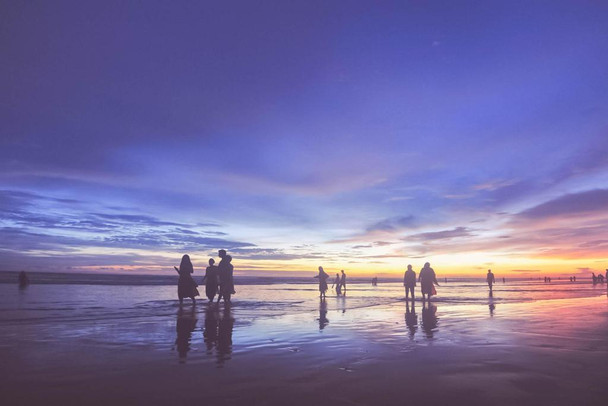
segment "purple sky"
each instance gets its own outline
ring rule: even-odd
[[[232,250],[238,270],[314,270],[317,264],[369,273],[401,270],[406,263],[432,261],[454,272],[480,271],[490,266],[505,270],[605,269],[608,250],[608,5],[598,1],[344,2],[122,2],[43,1],[1,3],[0,14],[0,270],[165,269],[187,251],[200,265],[217,247]]]

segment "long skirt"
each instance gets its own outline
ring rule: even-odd
[[[421,290],[422,294],[425,294],[431,296],[433,293],[433,281],[423,281],[425,280],[421,281]]]
[[[178,298],[193,298],[200,295],[198,291],[197,286],[198,286],[194,280],[191,276],[180,276],[178,282]]]
[[[211,301],[218,292],[218,286],[217,282],[213,283],[207,283],[205,287],[206,295],[209,299]]]

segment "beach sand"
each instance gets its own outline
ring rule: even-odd
[[[490,304],[447,304],[439,302],[425,308],[417,301],[414,312],[402,301],[350,308],[346,303],[352,298],[331,298],[314,310],[274,311],[271,304],[261,309],[236,303],[229,309],[199,302],[193,312],[189,305],[180,310],[172,299],[152,309],[145,306],[128,312],[118,311],[96,316],[95,306],[79,316],[56,317],[62,309],[55,309],[50,318],[4,321],[0,329],[0,389],[2,405],[202,404],[225,405],[390,405],[406,403],[472,405],[606,405],[608,393],[608,301],[605,295],[585,298],[543,300],[534,302]]]

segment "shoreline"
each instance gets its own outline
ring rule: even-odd
[[[242,404],[267,405],[295,403],[376,405],[412,401],[474,405],[489,402],[502,405],[519,404],[602,404],[608,394],[604,381],[608,368],[605,364],[608,354],[608,300],[600,296],[576,299],[553,299],[533,302],[497,304],[492,308],[479,304],[431,304],[435,309],[429,314],[416,302],[416,323],[408,326],[408,313],[403,300],[361,308],[340,308],[331,303],[314,311],[293,311],[286,314],[274,314],[249,308],[199,305],[194,313],[174,309],[166,314],[148,315],[143,308],[139,315],[128,319],[86,320],[13,326],[17,331],[8,332],[2,326],[2,393],[15,404],[27,405],[42,402],[100,404],[164,404],[185,401],[232,405]],[[219,326],[215,336],[209,336],[210,326]]]

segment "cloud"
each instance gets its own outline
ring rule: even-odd
[[[403,240],[420,240],[424,241],[435,240],[439,240],[450,239],[460,237],[469,237],[474,235],[471,229],[464,227],[457,227],[453,229],[433,232],[429,232],[414,234],[403,238]]]
[[[595,189],[587,191],[563,195],[557,198],[520,212],[517,217],[523,219],[544,219],[553,217],[568,216],[573,216],[597,212],[608,213],[608,189]]]
[[[394,217],[383,220],[373,224],[367,228],[367,232],[380,231],[394,231],[399,229],[408,228],[414,226],[416,222],[416,218],[412,215],[408,215],[406,216]]]
[[[511,272],[520,273],[538,273],[542,271],[540,270],[534,270],[518,269],[514,269],[516,270],[511,270]]]

